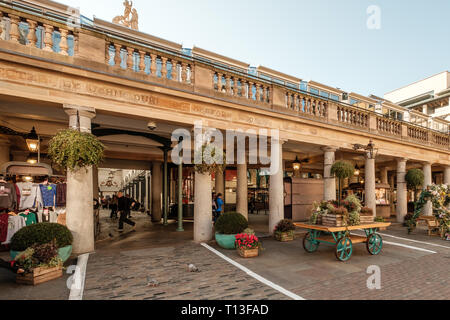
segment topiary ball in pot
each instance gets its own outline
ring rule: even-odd
[[[243,232],[248,226],[248,222],[246,218],[242,214],[235,212],[230,212],[222,215],[218,218],[215,224],[215,232],[216,230],[215,239],[219,246],[226,249],[235,249],[235,235]]]
[[[73,236],[69,229],[65,226],[55,223],[40,223],[27,226],[15,233],[11,240],[10,249],[11,247],[10,256],[13,259],[21,252],[34,245],[46,244],[54,241],[58,249],[58,253],[62,261],[66,261],[69,257],[72,251],[72,246]]]

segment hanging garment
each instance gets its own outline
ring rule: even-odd
[[[6,213],[2,214],[0,214],[0,243],[6,241],[7,234],[8,228],[8,221],[9,215]]]
[[[16,183],[14,183],[15,190],[16,194],[16,205],[15,210],[18,210],[19,209],[20,199],[21,199],[20,195],[20,191]]]
[[[60,183],[62,184],[58,184],[56,188],[56,206],[59,207],[65,207],[66,205],[66,197],[67,187],[66,183]]]
[[[17,201],[17,197],[15,187],[14,185],[8,182],[2,182],[4,181],[0,182],[0,208],[7,208],[10,210],[14,210],[16,206]]]
[[[37,223],[36,216],[33,212],[27,212],[29,213],[23,212],[18,215],[24,217],[26,224],[26,226],[30,225],[35,224]]]
[[[14,234],[22,228],[26,226],[25,218],[21,216],[9,216],[8,221],[8,228],[6,240],[1,244],[9,244]]]
[[[30,182],[18,182],[17,185],[20,191],[20,196],[21,194],[20,201],[19,210],[24,210],[32,208],[38,208],[42,207],[42,201],[41,192],[39,188],[39,184],[37,184]]]
[[[54,184],[41,184],[39,185],[41,192],[42,202],[44,207],[51,207],[55,206],[56,189],[56,185]]]

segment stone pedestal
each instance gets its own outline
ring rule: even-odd
[[[371,208],[373,211],[374,216],[376,216],[376,203],[375,186],[376,182],[375,175],[375,159],[371,158],[368,156],[366,156],[365,167],[365,176],[364,180],[365,192],[365,206]]]
[[[195,173],[194,209],[194,242],[202,242],[211,240],[213,236],[212,229],[213,229],[212,218],[212,201],[211,178],[209,174]]]
[[[404,218],[407,213],[407,189],[405,177],[406,173],[406,159],[398,159],[397,162],[397,201],[396,208],[397,222],[404,223]]]
[[[152,222],[160,222],[162,217],[162,181],[161,162],[153,162],[151,174],[151,182],[152,204],[152,213],[151,211]]]
[[[73,235],[73,254],[77,255],[94,251],[94,228],[93,205],[93,170],[91,166],[74,171],[68,170],[67,177],[66,218],[66,222],[67,226]],[[86,107],[81,107],[70,105],[65,105],[64,109],[69,116],[69,124],[71,128],[75,130],[79,127],[81,132],[90,132],[91,124],[91,119],[95,117],[95,109]]]
[[[322,149],[324,152],[324,200],[328,201],[329,200],[336,200],[336,181],[335,177],[331,173],[331,168],[335,161],[335,154],[336,148],[327,147]]]
[[[423,165],[424,179],[424,183],[423,188],[426,189],[426,187],[432,184],[432,174],[431,163],[426,163]],[[430,216],[433,214],[432,209],[432,205],[431,201],[427,201],[423,209],[423,215]]]
[[[269,193],[269,233],[272,234],[274,233],[274,229],[276,225],[280,220],[284,219],[284,185],[283,180],[282,157],[282,142],[280,141],[277,148],[272,148],[272,161],[278,161],[278,170],[270,176]]]

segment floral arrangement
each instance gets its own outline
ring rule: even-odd
[[[362,207],[360,213],[360,215],[367,216],[373,216],[373,210],[371,208],[367,207]]]
[[[62,266],[63,263],[61,259],[59,258],[56,244],[52,242],[46,244],[34,245],[28,248],[20,254],[16,259],[16,264],[21,268],[25,270],[25,273],[30,273],[34,268],[43,267],[51,267]]]
[[[347,216],[348,214],[348,210],[344,207],[337,207],[339,208],[334,208],[334,210],[330,212],[331,214],[338,215],[342,215]]]
[[[448,185],[443,184],[441,185],[431,185],[421,192],[418,200],[415,204],[414,214],[407,220],[405,222],[408,228],[408,234],[415,228],[417,219],[420,215],[427,201],[431,201],[434,215],[439,224],[440,233],[442,238],[450,239],[450,210],[447,208],[450,203],[450,189]]]
[[[293,220],[287,219],[281,219],[275,227],[274,232],[290,232],[295,230],[295,226],[292,221]]]
[[[258,238],[254,235],[247,234],[245,233],[240,233],[242,234],[237,234],[235,237],[235,244],[236,248],[246,250],[261,248],[261,243]]]
[[[330,213],[334,211],[337,206],[337,202],[331,201],[322,201],[320,202],[314,202],[313,205],[312,211],[309,222],[312,224],[319,224],[321,219],[321,216],[330,212]]]

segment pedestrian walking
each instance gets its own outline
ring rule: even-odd
[[[131,205],[130,202],[130,198],[125,196],[124,197],[122,192],[118,192],[118,210],[120,214],[119,224],[118,229],[119,232],[123,232],[123,224],[126,223],[132,226],[134,231],[135,229],[135,222],[134,222],[128,218],[129,213]]]
[[[113,195],[113,197],[111,201],[110,206],[111,211],[110,216],[111,219],[117,219],[118,217],[117,213],[118,209],[118,200],[117,195]]]

